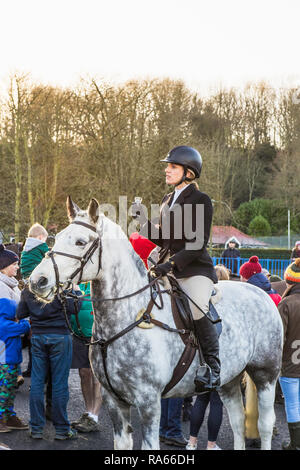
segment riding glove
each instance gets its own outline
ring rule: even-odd
[[[151,268],[151,272],[152,271],[158,276],[162,275],[163,276],[170,272],[174,267],[175,266],[175,262],[173,261],[169,262],[168,260],[168,262],[160,264],[157,265]]]

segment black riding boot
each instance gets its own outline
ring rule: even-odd
[[[197,371],[194,381],[197,393],[209,392],[217,389],[220,384],[220,371],[219,348],[219,341],[216,326],[205,316],[199,320],[194,320],[195,329],[195,333],[201,348],[205,362],[209,367],[203,375],[203,367],[200,367]]]

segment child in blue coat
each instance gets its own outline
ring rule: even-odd
[[[8,432],[14,429],[26,429],[29,427],[19,419],[13,409],[17,386],[17,381],[19,365],[22,361],[22,348],[21,335],[30,330],[30,323],[26,320],[16,321],[16,313],[17,301],[6,298],[0,298],[0,432]]]

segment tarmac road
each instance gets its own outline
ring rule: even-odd
[[[0,442],[7,444],[13,450],[102,450],[106,451],[113,450],[113,435],[111,422],[104,405],[100,412],[99,421],[101,425],[100,431],[87,434],[79,433],[79,438],[76,440],[64,441],[58,441],[54,440],[54,429],[52,423],[48,421],[45,428],[43,440],[34,440],[30,438],[28,431],[14,431],[0,434]],[[81,392],[79,375],[77,370],[71,370],[69,382],[70,399],[68,406],[69,419],[72,421],[76,420],[84,411],[84,404]],[[25,378],[25,384],[18,390],[15,402],[15,409],[19,417],[28,423],[29,419],[29,394],[30,378]],[[288,440],[288,430],[286,422],[284,407],[283,405],[275,404],[275,410],[277,419],[276,424],[279,434],[272,439],[272,450],[280,450],[282,440]],[[229,422],[227,413],[224,407],[224,413],[223,420],[218,439],[218,445],[224,450],[233,450],[233,436]],[[132,415],[134,449],[140,449],[141,443],[141,431],[139,419],[136,410],[133,410]],[[206,417],[199,434],[198,443],[198,449],[203,451],[206,447],[207,432]],[[183,422],[183,432],[187,438],[189,434],[189,422]],[[162,444],[161,449],[178,452],[181,448],[167,446]],[[23,360],[22,370],[26,369],[27,355],[27,348],[23,352],[24,362]],[[249,450],[254,448],[247,447]]]

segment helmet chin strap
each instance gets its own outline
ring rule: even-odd
[[[189,182],[193,181],[193,178],[191,178],[187,177],[187,173],[188,169],[186,167],[182,167],[184,168],[184,173],[180,181],[176,184],[175,183],[175,188],[182,184],[185,181]]]
[[[185,180],[186,182],[186,175],[184,171],[184,174],[181,179],[176,185],[175,183],[175,188],[182,184]]]

